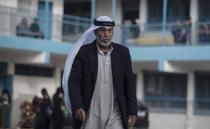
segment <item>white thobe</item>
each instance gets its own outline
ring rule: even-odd
[[[89,110],[87,114],[87,118],[86,119],[83,123],[81,129],[123,129],[123,127],[119,106],[117,101],[116,92],[114,88],[113,87],[113,82],[111,64],[111,53],[113,49],[113,48],[105,55],[98,47],[98,67],[97,78],[95,88],[91,102]]]

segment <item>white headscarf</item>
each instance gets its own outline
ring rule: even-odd
[[[72,66],[74,59],[76,56],[78,52],[82,45],[88,44],[93,42],[96,38],[95,33],[94,35],[94,30],[95,30],[102,27],[108,27],[106,26],[100,26],[92,25],[77,41],[74,46],[72,50],[70,51],[65,64],[63,76],[62,83],[63,88],[64,92],[64,97],[67,109],[71,116],[72,113],[70,101],[69,94],[68,85],[68,81]],[[106,16],[101,16],[97,18],[96,17],[96,21],[102,21],[109,22],[113,22],[113,21],[110,17]]]

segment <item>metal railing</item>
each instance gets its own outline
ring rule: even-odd
[[[29,9],[23,9],[0,6],[0,18],[1,16],[0,25],[0,35],[18,36],[34,38],[39,38],[46,39],[54,41],[62,42],[62,41],[74,43],[88,28],[91,24],[91,19],[77,16],[65,15],[58,15],[46,14],[46,11],[41,12],[33,11]],[[166,31],[163,32],[163,24],[124,24],[116,25],[115,28],[114,40],[123,44],[128,45],[142,46],[155,45],[183,45],[181,46],[190,45],[210,45],[210,22],[203,22],[199,23],[195,23],[191,24],[187,23],[182,23],[166,24],[165,29]],[[36,18],[39,21],[35,21]]]
[[[86,18],[77,16],[65,15],[58,15],[48,14],[44,11],[33,11],[29,9],[23,9],[0,6],[0,18],[1,16],[0,25],[0,35],[17,36],[35,38],[47,39],[49,40],[61,42],[63,41],[70,42],[75,42],[82,33],[91,25],[90,18]]]
[[[126,45],[180,45],[184,46],[189,45],[210,45],[210,22],[202,22],[204,23],[199,23],[189,24],[185,23],[179,24],[173,24],[171,23],[166,25],[166,31],[167,32],[163,33],[162,28],[162,24],[154,24],[126,25],[117,26],[116,28],[117,30],[121,30],[121,42],[125,44]]]

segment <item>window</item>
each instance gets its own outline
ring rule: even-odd
[[[80,1],[75,0],[71,1],[69,0],[65,0],[64,3],[64,8],[63,23],[63,27],[62,25],[63,30],[62,33],[63,37],[63,41],[74,42],[81,36],[84,31],[88,29],[91,24],[91,18],[90,20],[91,14],[91,1]]]
[[[199,20],[202,22],[206,21],[210,21],[210,8],[209,10],[210,1],[208,0],[199,0]]]
[[[168,14],[167,12],[168,17],[167,15],[168,22],[176,22],[177,19],[186,20],[190,19],[189,18],[189,14],[190,2],[189,0],[168,0],[168,6],[167,8],[168,12],[167,10]]]
[[[195,90],[196,88],[195,97],[195,111],[198,113],[202,113],[206,112],[210,113],[210,72],[196,72],[195,75]]]
[[[7,63],[1,63],[0,61],[0,76],[6,76],[7,74]]]
[[[148,22],[151,23],[158,23],[162,22],[163,5],[163,0],[148,0]]]
[[[123,22],[128,21],[132,22],[130,23],[133,24],[135,23],[135,20],[139,19],[139,0],[133,0],[132,2],[129,0],[122,0],[122,9],[123,15],[122,13],[123,17]]]
[[[144,72],[144,90],[145,100],[147,104],[152,110],[165,111],[172,109],[175,111],[184,111],[186,107],[186,95],[187,79],[187,75],[183,74],[168,73],[158,72]]]
[[[189,19],[189,12],[190,0],[168,0],[167,5],[167,21],[170,22],[175,22],[176,20],[176,19],[180,18],[181,20],[185,20]],[[148,22],[151,23],[158,23],[162,22],[163,10],[163,0],[149,0],[148,3]]]
[[[16,64],[15,67],[15,74],[23,75],[36,76],[52,77],[53,77],[54,73],[54,69],[53,67],[39,66],[30,65],[20,64]]]
[[[90,17],[91,15],[91,1],[81,1],[73,0],[75,1],[65,0],[64,3],[65,3],[64,6],[64,14],[67,15],[71,15],[83,17]]]

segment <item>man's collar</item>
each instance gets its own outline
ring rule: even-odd
[[[101,50],[98,43],[96,41],[97,50],[99,54],[108,56],[109,55],[112,53],[113,49],[114,49],[112,45],[110,45],[110,49],[108,50],[106,54]]]

